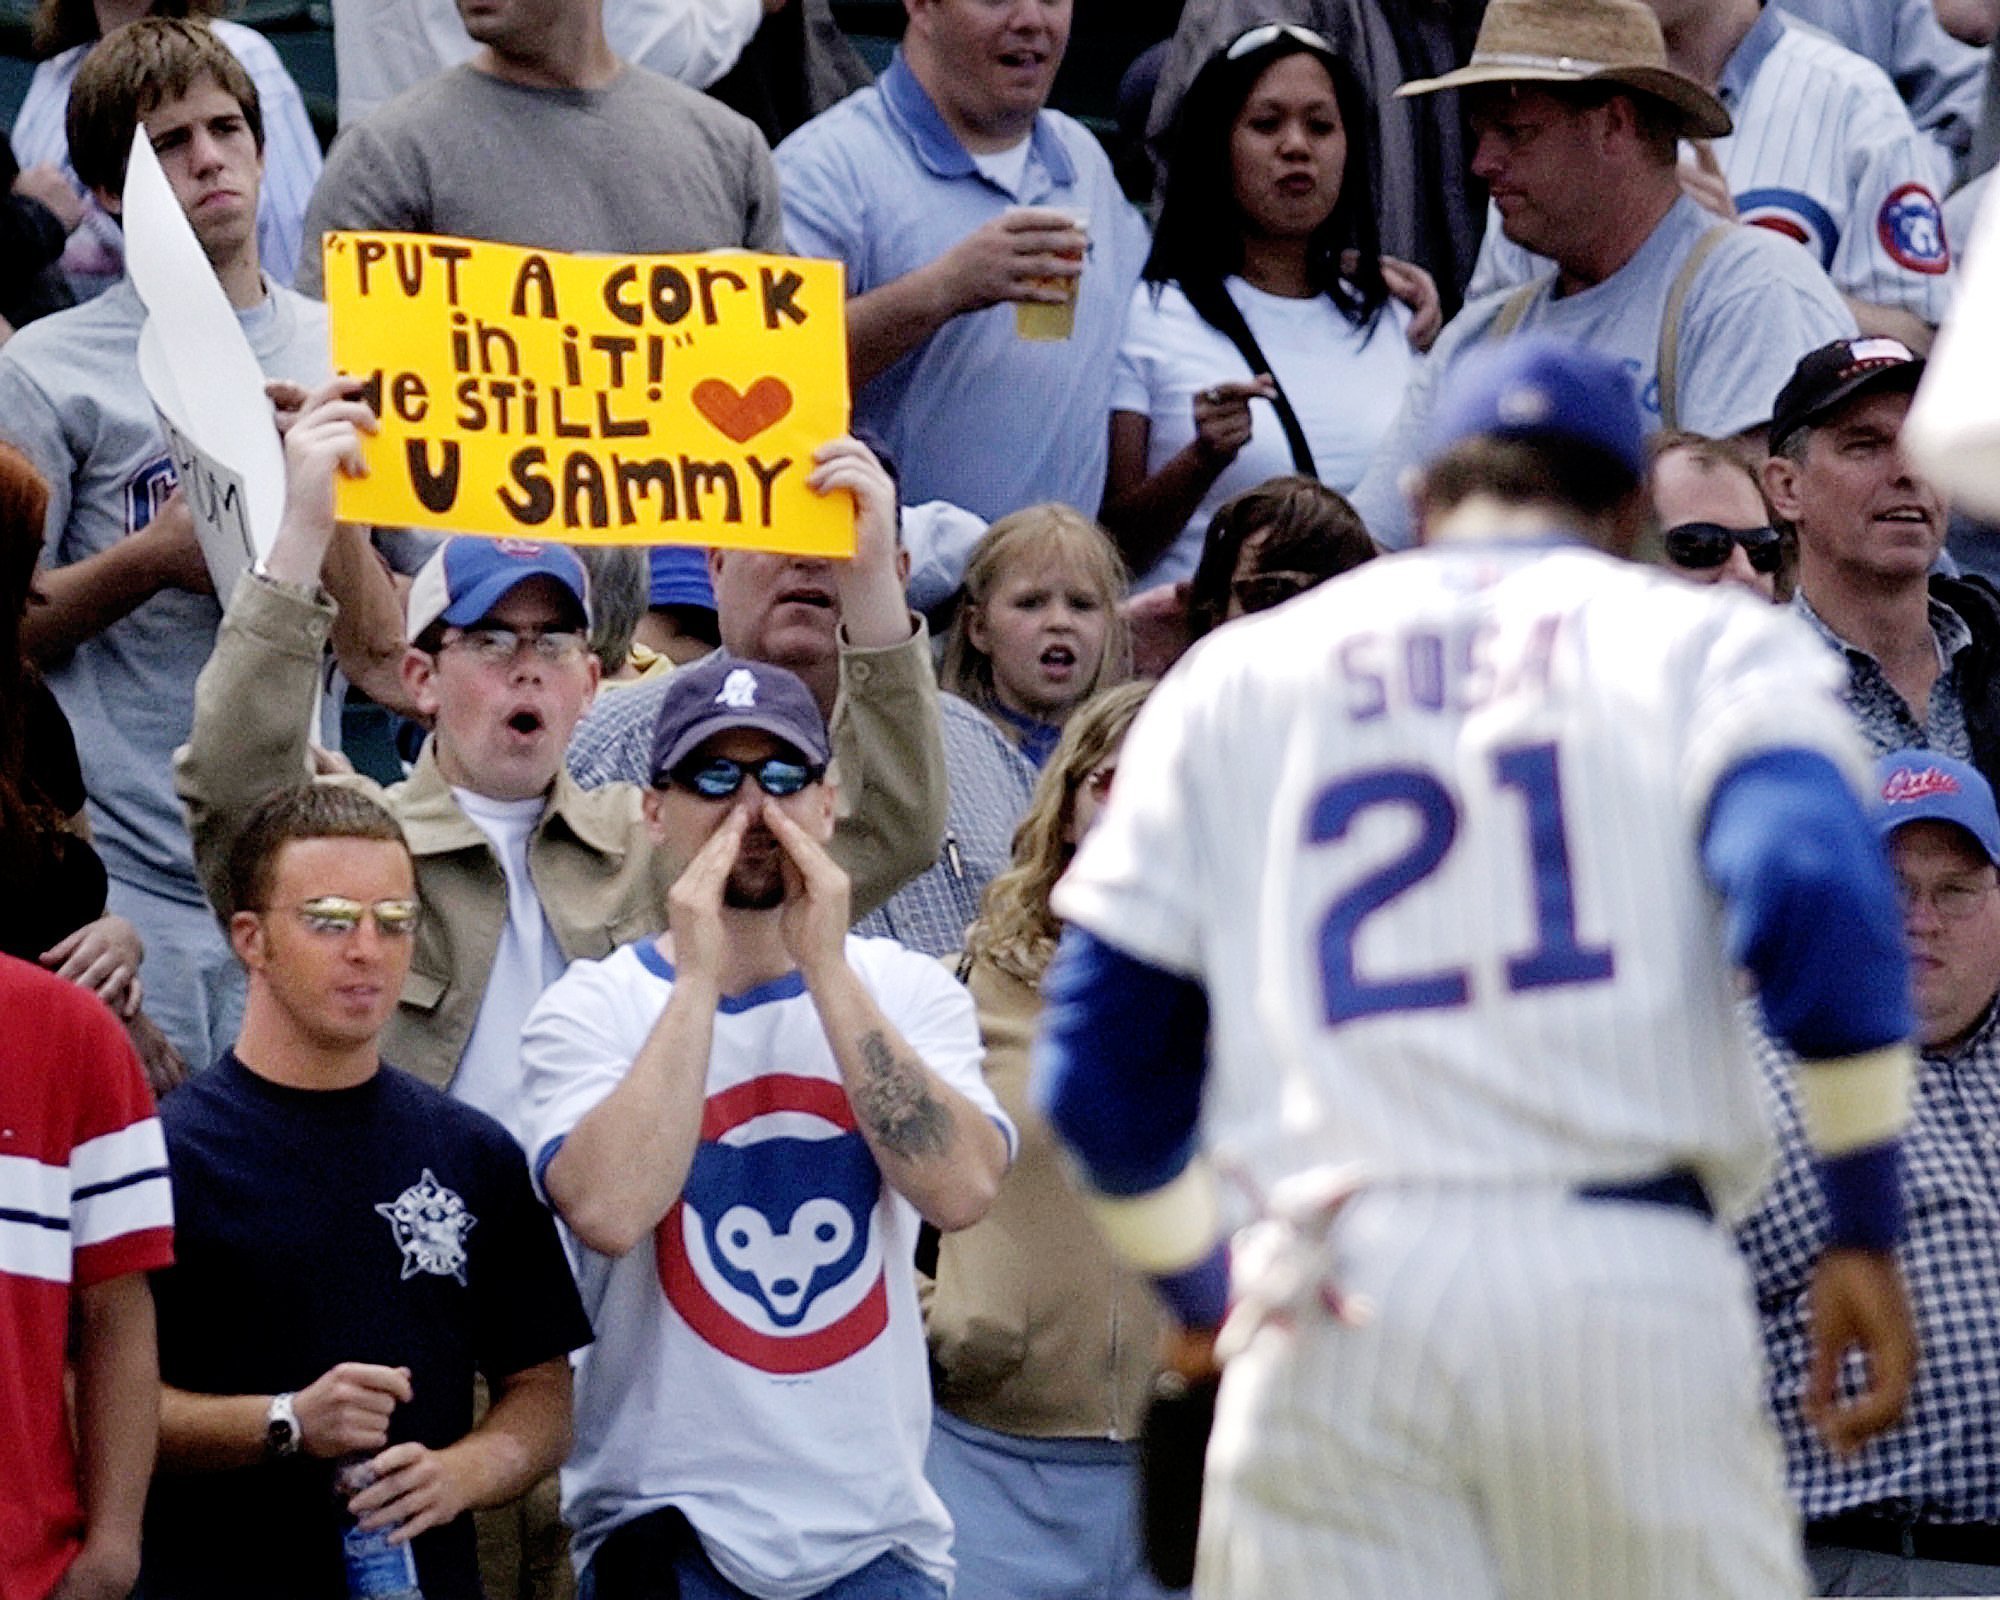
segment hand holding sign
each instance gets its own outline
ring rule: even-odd
[[[317,585],[336,528],[335,501],[339,476],[362,477],[368,472],[362,441],[380,430],[375,414],[359,397],[359,381],[342,376],[307,397],[285,435],[286,492],[282,519],[266,565],[270,576],[282,582]]]
[[[372,471],[336,484],[342,519],[594,544],[680,543],[844,556],[853,550],[852,516],[843,502],[814,495],[807,483],[813,449],[847,431],[847,377],[843,274],[839,263],[739,254],[674,257],[583,256],[428,235],[328,234],[325,277],[337,366],[361,375],[382,432],[362,445]]]

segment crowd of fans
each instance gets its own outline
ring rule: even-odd
[[[0,1374],[0,1597],[362,1595],[646,1596],[1150,1596],[1133,1490],[1162,1313],[1094,1237],[1025,1090],[1058,876],[1113,789],[1120,743],[1155,679],[1206,634],[1411,545],[1425,445],[1468,353],[1532,332],[1622,359],[1656,436],[1632,535],[1662,581],[1729,584],[1819,633],[1892,800],[1956,795],[1895,830],[1926,1050],[1907,1264],[1929,1349],[1909,1421],[1850,1462],[1819,1446],[1797,1416],[1800,1293],[1817,1217],[1777,1048],[1766,1041],[1784,1172],[1745,1231],[1772,1348],[1771,1398],[1824,1592],[2000,1591],[2000,1077],[2000,590],[1898,442],[1992,152],[1989,0],[1188,0],[1175,37],[1133,67],[1135,141],[1118,155],[1048,101],[1073,28],[1072,0],[910,0],[902,48],[872,83],[819,0],[352,0],[335,5],[343,126],[325,155],[271,46],[202,0],[42,0],[39,65],[0,173],[0,876],[0,1348],[27,1352]],[[856,553],[842,562],[741,550],[587,550],[336,524],[330,488],[373,423],[357,384],[329,372],[318,239],[331,228],[419,231],[586,252],[788,251],[844,264],[855,430],[818,451],[810,486],[855,506]],[[140,304],[119,223],[127,151],[142,126],[270,385],[289,476],[279,539],[231,595],[217,595],[139,368]]]

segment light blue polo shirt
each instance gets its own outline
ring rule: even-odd
[[[1014,308],[1006,304],[958,317],[858,393],[855,421],[875,431],[895,456],[905,504],[946,499],[990,521],[1035,502],[1062,501],[1095,515],[1104,490],[1111,391],[1126,309],[1149,246],[1144,222],[1120,191],[1107,158],[1091,133],[1069,117],[1045,109],[1036,119],[1018,188],[1011,191],[980,171],[899,54],[875,85],[857,92],[797,130],[776,151],[787,240],[794,253],[844,261],[849,296],[863,295],[924,266],[1013,204],[1079,208],[1089,215],[1090,246],[1071,340],[1034,343],[1016,336]]]
[[[1852,314],[1809,253],[1768,230],[1738,225],[1713,249],[1696,274],[1682,312],[1677,425],[1713,438],[1726,438],[1768,422],[1776,396],[1803,355],[1829,342],[1858,335]],[[1516,329],[1577,342],[1621,360],[1639,388],[1643,421],[1651,432],[1662,424],[1657,367],[1662,317],[1675,278],[1693,245],[1718,221],[1685,195],[1676,201],[1632,259],[1603,283],[1554,299],[1552,270]],[[1407,469],[1420,463],[1431,415],[1458,361],[1481,342],[1514,291],[1504,290],[1468,304],[1446,328],[1408,388],[1388,438],[1350,498],[1377,542],[1391,549],[1406,548],[1414,538],[1400,481]]]

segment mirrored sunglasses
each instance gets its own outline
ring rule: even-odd
[[[821,779],[824,769],[775,755],[753,764],[720,757],[684,763],[668,775],[669,782],[713,801],[735,796],[747,779],[753,777],[765,794],[775,798],[788,798]]]
[[[291,908],[310,932],[330,937],[346,936],[357,931],[364,919],[372,918],[377,932],[384,937],[402,938],[413,934],[421,919],[421,904],[414,899],[390,899],[369,904],[339,896],[319,896]]]

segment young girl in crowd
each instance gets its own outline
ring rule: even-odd
[[[1379,248],[1365,131],[1373,124],[1358,78],[1323,37],[1288,23],[1252,27],[1207,64],[1191,86],[1177,117],[1167,184],[1151,254],[1131,305],[1110,422],[1110,461],[1103,515],[1143,590],[1190,576],[1209,520],[1226,500],[1276,475],[1297,472],[1349,491],[1393,418],[1417,357],[1410,344],[1411,313],[1391,297]]]
[[[928,1328],[939,1397],[926,1471],[956,1523],[957,1600],[1018,1600],[1022,1596],[1090,1594],[1108,1600],[1150,1600],[1162,1593],[1145,1573],[1136,1516],[1136,1439],[1163,1321],[1146,1282],[1112,1258],[1068,1179],[1049,1131],[1028,1103],[1029,1050],[1041,1006],[1039,985],[1060,934],[1048,897],[1110,791],[1122,742],[1151,685],[1128,682],[1078,707],[1042,776],[1015,839],[1012,864],[988,889],[982,916],[969,932],[966,980],[979,1010],[988,1083],[1020,1131],[1020,1152],[993,1208],[979,1224],[940,1240]]]
[[[940,675],[941,687],[985,711],[1036,769],[1045,765],[1071,709],[1100,688],[1120,682],[1130,671],[1129,638],[1119,607],[1127,577],[1115,547],[1094,522],[1068,506],[1049,504],[1024,509],[995,522],[976,546],[966,569],[961,607],[948,636]]]

